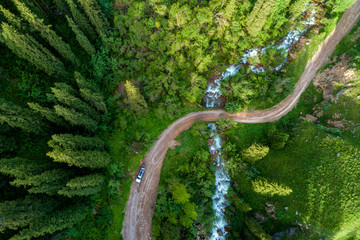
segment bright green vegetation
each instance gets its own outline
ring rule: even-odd
[[[322,90],[311,87],[304,93],[298,106],[286,116],[274,124],[262,124],[250,125],[231,123],[227,123],[228,128],[224,133],[224,137],[227,141],[224,147],[229,173],[234,183],[229,195],[231,206],[227,208],[228,218],[230,222],[230,234],[229,239],[254,239],[254,235],[261,239],[268,239],[268,236],[292,227],[298,227],[293,223],[308,224],[308,230],[300,231],[293,239],[317,239],[326,237],[328,239],[357,239],[359,232],[359,225],[360,201],[358,178],[359,174],[360,142],[358,127],[360,123],[358,116],[360,105],[358,101],[359,89],[359,48],[349,48],[349,44],[354,45],[359,44],[358,32],[359,23],[338,46],[335,51],[333,56],[340,56],[344,54],[353,58],[348,64],[349,68],[356,76],[347,84],[336,83],[332,95],[335,96],[341,89],[348,88],[336,101],[322,101]],[[313,113],[313,106],[320,106],[323,110],[324,115],[318,119],[319,123],[315,124],[308,120],[300,120],[299,116]],[[342,115],[344,119],[351,121],[350,126],[343,129],[338,129],[326,122],[332,120],[335,113]],[[259,225],[260,217],[257,221],[253,220],[256,213],[265,217],[265,221]],[[270,151],[266,154],[265,146],[270,146]],[[271,205],[275,206],[275,215],[271,210]],[[323,68],[335,66],[335,62]],[[249,152],[253,156],[249,162]]]
[[[207,83],[231,64],[239,62],[244,50],[273,44],[298,25],[306,0],[235,1],[201,0],[172,1],[164,0],[118,0],[114,9],[112,0],[9,0],[0,3],[0,239],[50,239],[55,235],[59,239],[120,239],[125,206],[133,178],[144,155],[164,129],[177,119],[190,112],[203,110],[200,106]],[[359,84],[354,79],[351,86],[336,102],[321,102],[321,94],[312,87],[305,93],[299,106],[276,124],[254,125],[236,124],[226,121],[218,122],[218,129],[226,141],[224,153],[228,159],[227,165],[235,183],[229,195],[231,206],[228,210],[230,236],[267,239],[269,234],[288,226],[295,219],[311,223],[325,235],[334,232],[334,239],[346,239],[356,234],[358,223],[353,219],[358,210],[356,171],[359,143],[358,106]],[[213,218],[211,197],[213,193],[214,173],[207,144],[208,133],[205,124],[197,123],[188,131],[183,133],[178,140],[183,144],[169,151],[164,163],[159,190],[159,200],[155,210],[153,232],[156,239],[193,239],[196,235],[209,236]],[[312,43],[293,49],[299,58],[291,60],[281,73],[254,74],[245,67],[235,76],[225,81],[222,87],[227,101],[226,110],[233,111],[272,106],[290,92],[318,45],[332,30],[344,12],[355,0],[330,0],[317,8],[317,22],[322,28],[317,32],[313,28],[305,35]],[[359,40],[351,42],[354,32],[337,47],[336,55],[345,52],[354,59],[350,62],[358,75],[359,67],[358,49],[347,47],[351,45],[360,46]],[[253,219],[253,213],[263,211],[266,200],[276,205],[278,219],[261,224]],[[249,59],[252,64],[276,66],[285,56],[272,48],[258,59]],[[308,122],[298,124],[299,113],[311,113],[314,104],[324,107],[324,115],[316,126]],[[338,112],[348,120],[358,123],[346,130],[335,129],[325,122]],[[339,91],[345,86],[337,84],[334,91]],[[310,137],[321,140],[307,144]],[[289,205],[289,211],[280,210]],[[297,209],[302,217],[294,214]]]
[[[156,239],[178,239],[181,231],[185,239],[195,239],[197,235],[208,236],[212,228],[213,217],[211,196],[213,195],[215,178],[214,173],[215,169],[212,163],[213,159],[209,152],[206,140],[210,137],[206,124],[201,122],[196,122],[188,131],[184,132],[176,140],[180,142],[181,146],[176,146],[174,150],[169,149],[163,164],[162,172],[159,186],[157,202],[153,219],[153,234]],[[180,226],[186,228],[181,230]],[[196,224],[193,224],[194,220]]]
[[[120,76],[124,79],[133,79],[138,85],[143,86],[143,94],[150,104],[170,114],[179,102],[194,104],[200,103],[209,78],[222,72],[229,64],[238,63],[244,50],[262,45],[269,45],[279,40],[287,33],[289,29],[293,28],[301,17],[300,13],[305,9],[305,2],[300,0],[296,1],[281,0],[277,1],[244,1],[240,3],[234,0],[224,1],[196,1],[192,0],[182,1],[170,1],[159,0],[150,2],[138,1],[121,1],[124,6],[120,8],[114,19],[115,26],[119,29],[121,45],[119,48],[118,63],[121,70]],[[265,86],[262,94],[267,92],[271,84],[261,81],[255,86],[256,94],[258,97],[261,83]],[[268,63],[264,59],[261,63]]]

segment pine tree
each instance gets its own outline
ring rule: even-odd
[[[34,237],[38,237],[42,236],[46,234],[51,234],[56,232],[73,226],[77,223],[83,221],[90,211],[89,207],[80,202],[66,207],[57,211],[53,211],[40,218],[36,218],[30,223],[29,228],[24,229],[20,231],[20,233],[9,239],[11,240],[28,240]]]
[[[60,116],[61,116],[66,120],[72,125],[77,126],[82,126],[86,129],[91,132],[94,132],[97,128],[98,123],[88,116],[82,113],[78,112],[73,109],[67,108],[59,105],[55,105],[54,108],[55,108],[55,112]]]
[[[73,1],[74,0],[64,0],[68,3],[71,13],[72,13],[72,17],[82,31],[83,33],[87,33],[87,34],[90,38],[92,40],[96,39],[97,37],[94,30],[93,29],[85,15],[83,15],[76,5]]]
[[[94,137],[86,137],[78,135],[66,134],[55,134],[57,135],[52,135],[52,139],[48,143],[49,146],[55,149],[60,149],[60,148],[64,149],[77,150],[103,150],[104,148],[104,142],[100,138]]]
[[[97,174],[93,174],[87,175],[83,177],[79,177],[72,179],[67,183],[65,187],[58,191],[58,194],[63,195],[68,197],[79,196],[88,196],[93,195],[100,191],[105,179],[104,175],[96,173]]]
[[[27,176],[39,174],[44,171],[50,168],[51,164],[47,162],[43,162],[25,159],[17,157],[16,158],[8,159],[0,159],[0,172],[5,175],[9,175],[15,178],[23,179],[27,177]]]
[[[53,0],[54,4],[55,2],[56,7],[60,13],[67,14],[65,15],[70,15],[70,12],[67,5],[64,1],[65,0]]]
[[[125,84],[125,90],[127,94],[127,102],[130,106],[130,108],[135,112],[133,113],[141,115],[149,113],[148,112],[148,107],[146,102],[143,97],[140,93],[138,89],[132,84],[132,82],[127,80]]]
[[[246,217],[244,222],[252,234],[256,236],[258,239],[263,240],[272,240],[272,237],[265,232],[261,226],[256,220]]]
[[[67,74],[64,65],[53,55],[39,43],[33,38],[27,34],[25,35],[17,31],[16,29],[4,22],[2,22],[1,27],[2,29],[1,34],[3,41],[15,54],[21,58],[28,60],[29,62],[45,72],[49,75],[53,75],[66,76]]]
[[[33,30],[39,32],[42,37],[55,49],[66,59],[70,61],[73,64],[77,66],[79,65],[79,61],[71,50],[70,45],[64,42],[61,37],[58,36],[55,31],[52,30],[50,25],[45,25],[43,19],[38,18],[25,4],[19,0],[13,0],[17,8],[25,20],[28,21]]]
[[[98,5],[95,0],[79,0],[79,2],[82,6],[86,13],[90,21],[93,25],[95,29],[99,36],[102,33],[106,35],[108,35],[109,24],[108,23],[104,17],[99,6]]]
[[[84,78],[80,73],[76,72],[74,73],[75,77],[80,90],[80,93],[84,100],[86,100],[88,103],[99,111],[103,113],[107,112],[106,104],[105,103],[102,95],[98,89]]]
[[[286,186],[280,185],[276,183],[272,182],[269,182],[268,180],[261,178],[258,177],[258,178],[252,181],[252,187],[254,192],[264,195],[268,196],[272,196],[276,195],[281,196],[286,196],[292,193],[292,189]]]
[[[41,218],[54,209],[59,205],[57,201],[51,198],[45,198],[33,195],[29,195],[24,198],[11,201],[6,201],[0,204],[0,217],[1,215],[0,233],[7,229],[17,230],[18,229],[26,226],[31,223],[36,219]]]
[[[54,109],[43,107],[40,104],[36,103],[28,103],[28,106],[33,110],[39,113],[40,113],[41,116],[54,123],[60,126],[65,126],[67,125],[66,121],[57,115]]]
[[[269,147],[261,145],[262,144],[252,144],[251,146],[246,149],[244,149],[241,153],[243,159],[251,163],[253,163],[265,157],[269,151]]]
[[[6,9],[1,5],[0,6],[0,13],[2,13],[9,23],[13,26],[14,26],[19,29],[22,29],[22,26],[20,18],[19,18],[8,10]]]
[[[97,53],[95,49],[88,39],[84,34],[78,27],[74,22],[72,19],[67,16],[66,17],[66,18],[70,27],[71,27],[76,36],[76,38],[82,48],[91,56]]]
[[[38,133],[43,132],[45,124],[43,122],[35,113],[30,110],[26,109],[6,101],[0,97],[0,124],[6,123],[12,127],[17,127],[27,132]]]
[[[95,150],[91,151],[80,151],[64,149],[59,149],[55,148],[52,152],[47,153],[47,157],[48,156],[54,159],[54,162],[61,162],[66,163],[70,166],[74,165],[79,167],[98,168],[104,168],[110,163],[111,159],[109,154],[105,152]]]
[[[23,179],[16,179],[9,183],[15,186],[21,186],[30,187],[28,190],[29,193],[44,193],[50,195],[56,195],[57,191],[64,187],[66,183],[69,179],[72,172],[70,170],[60,169],[52,169],[54,170],[49,170],[37,175],[31,175]]]
[[[85,102],[75,96],[75,90],[70,86],[64,83],[55,83],[55,87],[51,88],[51,89],[55,96],[58,101],[67,105],[70,107],[91,117],[95,120],[98,121],[100,120],[100,115],[90,106]]]
[[[269,16],[274,12],[276,11],[277,4],[277,0],[257,0],[254,7],[250,14],[247,16],[246,23],[246,27],[251,37],[256,37],[261,30],[265,24],[268,16]]]

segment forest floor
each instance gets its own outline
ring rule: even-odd
[[[227,118],[244,123],[261,123],[274,121],[279,119],[288,113],[295,106],[321,66],[325,64],[339,42],[353,27],[360,18],[360,0],[359,0],[347,10],[335,28],[319,47],[318,51],[307,65],[300,79],[295,86],[294,92],[287,97],[280,103],[269,109],[250,112],[245,112],[230,114],[221,110],[198,112],[191,113],[179,119],[170,125],[160,136],[153,147],[149,150],[144,159],[146,166],[146,170],[141,183],[139,184],[133,181],[126,209],[126,215],[123,224],[122,234],[124,239],[128,240],[139,239],[151,239],[151,234],[152,218],[156,202],[157,194],[157,190],[160,178],[162,163],[168,149],[172,144],[174,139],[183,131],[189,128],[194,121],[216,121],[222,118]]]

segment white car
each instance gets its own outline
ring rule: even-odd
[[[140,183],[142,179],[143,175],[145,171],[145,168],[143,167],[142,166],[137,177],[136,178],[136,182]]]

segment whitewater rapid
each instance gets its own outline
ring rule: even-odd
[[[241,64],[247,64],[250,57],[259,57],[261,53],[266,53],[266,50],[274,46],[272,45],[264,47],[260,50],[259,48],[255,48],[249,49],[244,52],[239,64],[234,64],[229,66],[224,73],[220,74],[222,75],[212,83],[209,84],[205,92],[206,108],[215,108],[220,106],[219,98],[222,94],[220,90],[221,81],[231,76],[234,76],[239,70]],[[306,31],[306,28],[310,26],[315,25],[316,13],[313,9],[309,18],[305,20],[302,24],[305,28],[302,30],[293,30],[289,31],[282,41],[276,48],[280,51],[285,51],[287,57],[288,53],[292,45],[297,42]],[[251,71],[255,73],[265,72],[265,67],[258,67],[254,65],[250,65]],[[285,65],[287,58],[286,56],[281,64],[274,68],[275,72],[279,70]]]
[[[230,187],[230,178],[227,171],[224,167],[225,163],[223,158],[221,156],[221,144],[222,142],[220,137],[217,133],[216,124],[208,124],[210,131],[210,136],[213,140],[213,143],[209,146],[210,152],[216,160],[215,165],[215,193],[212,198],[213,204],[213,208],[215,212],[215,216],[214,227],[212,233],[211,240],[225,240],[227,232],[225,231],[225,227],[227,224],[224,217],[225,215],[225,207],[229,205],[226,195],[229,187]]]
[[[221,155],[221,141],[220,137],[217,133],[216,124],[208,124],[208,128],[210,129],[210,135],[213,140],[212,144],[209,146],[210,152],[216,160],[215,165],[215,193],[212,198],[215,215],[214,225],[210,239],[211,240],[226,240],[227,231],[226,229],[227,223],[225,220],[225,208],[230,205],[227,199],[227,193],[230,186],[230,178],[226,169],[224,166],[225,162]],[[261,53],[266,53],[266,50],[273,46],[273,45],[258,49],[250,49],[245,51],[241,59],[239,64],[230,65],[220,77],[213,82],[209,84],[205,92],[206,108],[215,108],[220,106],[220,101],[219,101],[221,94],[220,87],[221,81],[236,74],[239,70],[241,64],[247,64],[249,57],[259,57]],[[303,22],[304,30],[293,30],[289,31],[282,41],[276,48],[280,51],[285,51],[287,55],[292,45],[297,42],[306,31],[307,26],[315,25],[315,16],[316,12],[313,10],[310,17]],[[250,65],[251,71],[255,73],[265,72],[265,68],[252,65]],[[286,63],[286,56],[283,62],[278,66],[273,69],[276,71],[280,70]]]

